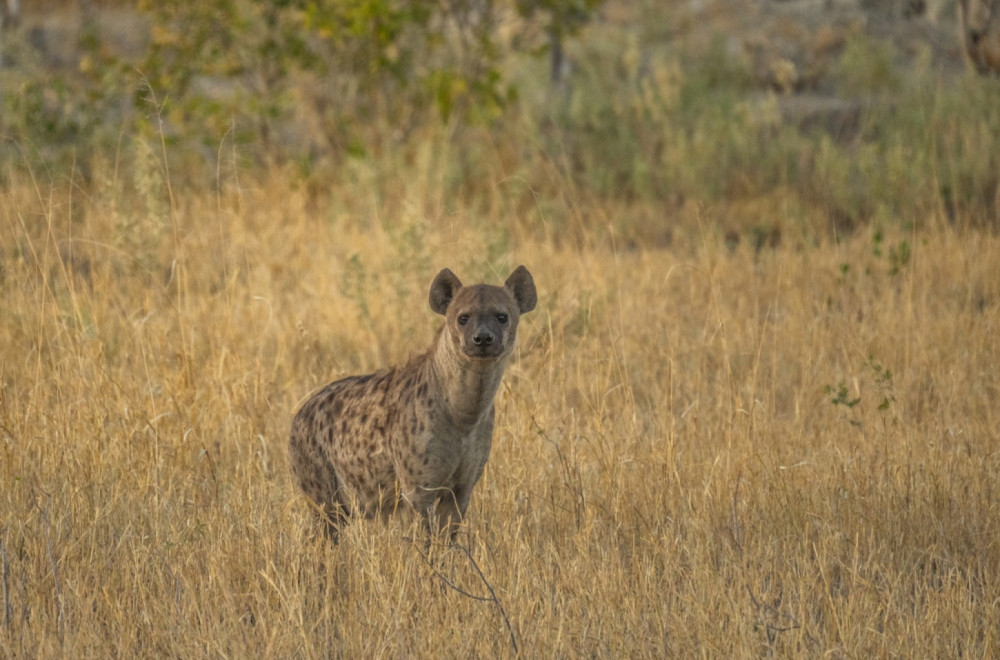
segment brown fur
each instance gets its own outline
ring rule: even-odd
[[[494,419],[494,396],[513,348],[520,315],[533,309],[537,299],[533,278],[523,265],[513,272],[502,287],[481,284],[465,288],[450,270],[444,269],[434,278],[429,295],[430,307],[447,320],[429,350],[406,363],[370,375],[349,377],[329,384],[308,400],[296,414],[291,427],[290,451],[293,473],[304,492],[322,508],[331,536],[352,515],[372,516],[393,512],[402,500],[425,517],[430,531],[447,530],[453,536],[468,507],[472,491],[481,476],[490,451]]]
[[[959,0],[959,15],[963,41],[967,57],[979,73],[986,74],[1000,75],[1000,0]]]

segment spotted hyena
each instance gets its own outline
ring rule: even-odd
[[[481,477],[490,452],[494,420],[494,398],[514,346],[520,315],[532,310],[538,302],[533,278],[525,266],[518,266],[501,287],[482,284],[465,287],[449,269],[442,270],[432,282],[429,294],[430,309],[446,317],[429,350],[404,364],[368,375],[350,377],[328,384],[305,403],[292,421],[290,444],[291,467],[302,490],[322,509],[330,535],[335,538],[339,526],[354,514],[369,517],[393,512],[403,501],[423,516],[430,531],[448,531],[452,537],[466,512],[474,486]]]

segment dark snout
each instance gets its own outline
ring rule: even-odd
[[[494,342],[495,336],[488,328],[480,328],[473,336],[473,342],[475,346],[489,346]]]
[[[504,350],[504,342],[499,328],[491,328],[488,323],[483,323],[469,329],[465,334],[464,352],[471,357],[480,358],[494,358],[502,354]]]

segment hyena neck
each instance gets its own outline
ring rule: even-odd
[[[462,430],[469,430],[481,421],[493,407],[493,401],[500,384],[509,353],[495,359],[485,360],[474,360],[462,355],[446,335],[447,329],[438,334],[425,366],[429,375],[436,383],[442,395],[440,401],[445,413],[455,427]]]

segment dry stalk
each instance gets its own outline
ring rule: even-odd
[[[0,540],[0,564],[2,564],[2,577],[3,589],[4,611],[4,626],[9,629],[12,616],[12,610],[10,602],[9,589],[9,565],[6,548],[1,537]]]
[[[54,581],[54,587],[57,600],[58,616],[58,623],[61,632],[64,621],[64,601],[59,578],[58,567],[54,557],[50,533],[51,523],[50,518],[51,496],[46,491],[45,496],[46,504],[44,509],[39,507],[42,517],[44,525],[43,529],[45,537],[47,553],[49,559]]]
[[[574,508],[572,512],[574,516],[574,521],[578,529],[582,527],[586,502],[581,475],[578,467],[571,465],[559,446],[545,431],[532,415],[531,420],[538,434],[555,449],[563,476],[563,485],[574,495]]]
[[[462,588],[446,577],[436,568],[430,558],[428,553],[417,550],[420,556],[431,570],[434,576],[438,578],[443,584],[462,595],[473,600],[493,603],[501,615],[510,638],[510,642],[515,656],[519,656],[519,649],[513,627],[507,614],[494,589],[473,557],[468,547],[457,543],[451,543],[447,548],[461,551],[465,556],[488,592],[488,596],[477,595]],[[413,542],[413,538],[403,538],[408,541],[417,549],[417,544]]]

